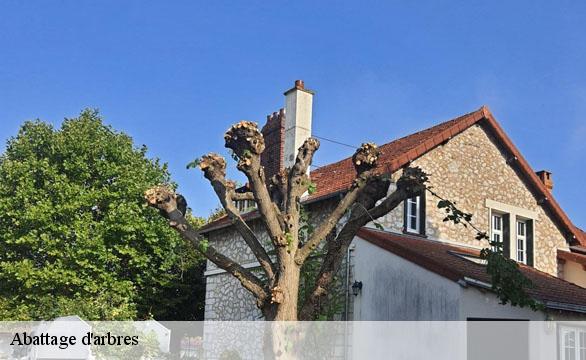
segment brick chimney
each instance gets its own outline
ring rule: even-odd
[[[307,138],[311,137],[313,92],[305,89],[303,80],[296,80],[294,87],[288,90],[284,93],[285,97],[285,116],[284,150],[284,167],[291,167],[294,165],[297,152],[298,149]]]
[[[285,108],[271,114],[267,116],[267,121],[261,130],[265,141],[265,149],[261,157],[261,165],[264,167],[267,180],[284,168],[293,166],[295,161],[296,154],[298,149],[311,134],[313,92],[306,89],[302,80],[296,80],[293,88],[285,92]]]
[[[265,141],[265,149],[261,156],[261,164],[264,168],[267,181],[274,175],[284,168],[283,164],[284,160],[283,150],[284,148],[285,126],[285,110],[281,108],[279,112],[275,112],[267,116],[267,121],[261,131]]]
[[[546,170],[542,170],[535,173],[537,174],[537,175],[545,186],[549,191],[552,191],[553,187],[552,173]]]

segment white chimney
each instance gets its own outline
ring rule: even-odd
[[[294,165],[298,149],[304,142],[307,138],[311,137],[313,92],[304,88],[304,82],[301,80],[296,80],[293,88],[285,92],[285,122],[284,145],[284,167],[291,167]]]

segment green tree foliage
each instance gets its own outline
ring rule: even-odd
[[[152,314],[156,319],[163,320],[173,320],[192,321],[203,320],[204,316],[205,294],[205,282],[204,275],[206,262],[204,256],[190,243],[182,239],[181,244],[176,261],[176,277],[170,285],[164,288],[159,298],[153,300]],[[202,226],[206,223],[205,219],[188,214],[187,219],[194,228],[198,228]]]
[[[135,148],[130,137],[103,124],[96,110],[84,110],[78,118],[65,120],[59,130],[42,121],[27,121],[16,136],[10,139],[5,152],[0,158],[0,319],[30,320],[47,319],[61,315],[76,314],[88,320],[111,320],[156,317],[171,318],[175,316],[169,309],[184,301],[191,301],[194,295],[185,289],[186,281],[194,281],[201,261],[188,246],[153,209],[144,206],[143,191],[152,185],[171,182],[166,165],[146,156],[147,147]]]

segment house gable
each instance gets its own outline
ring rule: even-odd
[[[556,223],[550,212],[540,203],[540,197],[530,190],[530,186],[521,172],[510,163],[508,153],[491,132],[486,123],[481,122],[468,128],[443,145],[437,147],[414,160],[410,166],[419,166],[430,175],[429,184],[440,197],[456,202],[459,209],[473,215],[472,223],[482,231],[490,232],[490,211],[505,211],[513,216],[528,218],[534,220],[534,267],[557,276],[557,249],[569,249],[563,231]],[[444,222],[445,212],[437,207],[438,198],[428,195],[426,199],[426,234],[429,238],[465,244],[480,248],[488,246],[488,241],[475,240],[475,230],[450,222]],[[383,224],[395,231],[402,231],[403,223],[403,207],[398,207],[383,220]],[[515,254],[516,246],[515,242],[511,241],[511,254]]]
[[[481,124],[499,145],[503,152],[503,156],[525,181],[527,186],[555,221],[569,243],[586,246],[586,233],[575,227],[547,189],[494,118],[485,105],[478,110],[408,136],[404,137],[381,146],[381,155],[377,169],[378,173],[394,173],[430,151],[446,143],[475,124]],[[350,157],[340,161],[324,166],[312,171],[311,176],[317,187],[317,191],[303,201],[307,204],[335,196],[346,191],[355,177],[355,172]],[[231,225],[229,219],[223,218],[206,225],[201,231],[207,232]],[[253,219],[257,213],[250,213],[246,218]]]

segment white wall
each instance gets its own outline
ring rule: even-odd
[[[544,312],[534,311],[529,308],[523,308],[500,304],[499,300],[495,294],[475,287],[470,286],[469,288],[460,287],[461,298],[460,309],[460,320],[466,320],[469,318],[485,318],[496,319],[519,320],[536,320],[541,321],[545,320]]]
[[[459,308],[460,286],[456,283],[418,266],[379,247],[359,238],[355,238],[354,263],[354,280],[362,281],[363,285],[362,291],[354,300],[354,320],[456,320],[460,317]]]
[[[355,238],[354,263],[354,280],[364,282],[361,294],[354,298],[354,320],[464,320],[474,318],[545,320],[545,313],[535,312],[530,309],[500,304],[498,298],[492,293],[472,286],[464,287],[453,281],[436,274],[405,259],[359,238]]]

